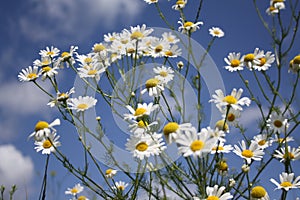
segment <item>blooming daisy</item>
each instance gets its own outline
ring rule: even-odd
[[[271,54],[273,53],[269,51],[257,60],[255,65],[253,65],[253,69],[260,71],[265,71],[269,69],[269,66],[270,68],[272,64],[275,60],[275,58],[274,54]]]
[[[166,49],[163,53],[165,57],[173,57],[171,58],[177,57],[181,55],[181,50],[177,45],[173,45],[168,49]]]
[[[163,40],[165,40],[171,44],[174,44],[180,41],[176,36],[171,33],[173,32],[164,32],[162,35]]]
[[[93,56],[93,55],[94,54],[90,53],[86,55],[76,55],[76,59],[77,58],[76,60],[80,63],[78,64],[83,67],[90,64],[94,61]]]
[[[132,152],[134,157],[136,157],[142,160],[146,157],[149,157],[154,155],[158,155],[167,147],[163,145],[165,144],[162,138],[162,134],[152,133],[153,134],[139,135],[131,135],[129,139],[127,139],[126,148],[128,150]]]
[[[294,179],[294,173],[289,173],[283,172],[279,175],[280,181],[280,183],[279,183],[275,180],[272,178],[269,180],[277,186],[278,187],[274,189],[276,190],[279,189],[283,189],[287,191],[294,188],[300,188],[300,176],[299,176]]]
[[[252,70],[254,66],[261,63],[260,58],[262,58],[264,55],[264,51],[260,51],[259,48],[255,48],[254,52],[253,53],[249,53],[244,56],[243,55],[243,60],[245,67],[246,65],[249,70]]]
[[[236,71],[244,70],[243,69],[244,64],[243,62],[243,58],[241,58],[241,54],[239,53],[231,52],[233,53],[229,53],[229,54],[226,59],[225,57],[224,60],[226,62],[227,66],[225,66],[225,70],[226,69],[231,72]]]
[[[276,158],[280,159],[280,162],[284,162],[288,160],[290,161],[294,161],[300,159],[300,150],[299,146],[298,148],[293,147],[292,149],[289,145],[287,148],[287,151],[285,147],[281,147],[280,150],[275,150],[275,154],[273,156]]]
[[[104,34],[104,41],[108,43],[110,43],[117,39],[119,36],[119,34],[115,32],[112,33]]]
[[[96,81],[99,81],[100,79],[100,74],[102,74],[106,69],[103,65],[102,63],[93,63],[80,68],[77,68],[79,77],[82,78],[95,78]]]
[[[81,183],[76,184],[73,188],[67,188],[67,191],[66,189],[65,194],[70,194],[74,196],[75,196],[80,193],[84,190],[84,187],[79,184]]]
[[[176,4],[172,6],[172,9],[179,10],[184,8],[187,3],[187,0],[177,0]]]
[[[105,175],[107,178],[111,178],[117,174],[117,170],[115,170],[110,168],[105,171]]]
[[[283,116],[282,115],[277,113],[278,112],[273,111],[270,116],[270,117],[267,121],[267,126],[276,133],[280,133],[284,132],[287,127],[288,129],[289,124],[287,119]]]
[[[51,131],[56,132],[56,129],[52,128],[55,126],[60,125],[60,121],[58,118],[49,124],[48,122],[44,121],[38,121],[35,126],[35,131],[30,134],[28,138],[35,137],[33,138],[37,141],[41,141],[44,137],[48,137],[51,132]]]
[[[184,134],[181,134],[177,137],[176,142],[179,146],[178,149],[179,153],[184,155],[183,156],[185,157],[193,155],[195,157],[200,157],[200,158],[209,153],[214,145],[215,145],[217,140],[215,138],[211,138],[208,132],[203,132],[197,133],[196,129],[193,126],[191,129],[187,130],[184,131]]]
[[[265,134],[259,134],[253,137],[254,138],[250,141],[254,142],[258,142],[257,143],[261,149],[264,149],[272,145],[273,140],[269,139],[267,134],[263,133]]]
[[[221,143],[214,145],[216,146],[213,146],[210,153],[213,154],[217,153],[215,152],[222,153],[230,153],[233,149],[232,145],[228,144],[230,145],[224,145],[224,142],[219,142]]]
[[[56,75],[57,74],[58,74],[57,70],[58,68],[57,66],[53,67],[53,68],[49,66],[44,66],[43,68],[42,66],[41,72],[42,76],[42,80],[45,80],[46,78],[50,78]]]
[[[159,123],[155,121],[150,123],[150,124],[146,121],[142,120],[136,121],[137,120],[133,120],[129,126],[129,131],[134,134],[137,135],[146,134],[144,133],[151,132],[151,127],[158,124]]]
[[[138,104],[136,109],[134,109],[129,105],[126,106],[126,107],[130,112],[132,114],[124,114],[124,119],[126,120],[135,119],[135,120],[139,118],[139,119],[144,117],[145,116],[149,116],[151,112],[158,108],[158,105],[153,105],[152,101],[151,103],[147,104],[148,103],[142,103],[144,104],[138,103]]]
[[[46,57],[41,57],[41,60],[37,59],[33,62],[34,67],[35,66],[42,67],[48,66],[52,64],[52,58],[48,56],[44,56]]]
[[[89,96],[83,96],[85,97],[80,96],[77,98],[72,98],[68,99],[67,104],[70,106],[69,109],[73,109],[77,111],[77,112],[84,111],[96,105],[97,101],[98,100],[94,98]]]
[[[230,95],[224,96],[224,93],[219,89],[214,92],[217,93],[212,95],[213,99],[209,100],[209,102],[213,102],[216,103],[217,109],[218,107],[220,111],[226,107],[231,107],[236,110],[242,110],[242,106],[244,105],[249,106],[251,102],[251,100],[247,97],[240,98],[242,94],[243,90],[243,89],[240,88],[238,91],[234,88],[231,93]]]
[[[191,130],[192,128],[192,124],[188,123],[179,124],[175,122],[170,122],[166,124],[163,129],[163,132],[166,139],[167,143],[171,143],[176,140],[180,133],[181,135],[183,131],[187,130]]]
[[[113,188],[111,189],[122,191],[124,191],[128,185],[129,184],[122,181],[115,182],[115,185],[111,187]]]
[[[290,62],[289,67],[289,72],[297,73],[300,69],[300,55],[295,56]]]
[[[152,33],[153,31],[153,29],[149,28],[148,29],[144,23],[142,26],[137,25],[136,27],[132,27],[131,25],[131,30],[129,31],[125,29],[124,28],[124,32],[128,32],[130,35],[130,39],[133,40],[141,40]]]
[[[41,57],[48,57],[46,56],[53,58],[59,55],[60,50],[58,48],[51,46],[49,49],[48,45],[45,50],[40,50],[39,55],[41,55]]]
[[[60,56],[59,61],[58,63],[61,68],[63,67],[63,63],[66,62],[67,64],[67,66],[68,68],[71,63],[73,65],[75,63],[75,59],[74,57],[76,54],[76,50],[79,48],[76,46],[71,46],[69,52],[65,52],[67,51],[61,53],[61,58]]]
[[[274,138],[271,139],[273,143],[274,142],[281,143],[282,144],[287,143],[295,140],[294,139],[294,138],[290,136],[282,138],[277,134],[276,134]]]
[[[42,154],[51,154],[51,152],[55,152],[55,148],[61,145],[61,143],[57,140],[61,137],[60,136],[56,136],[56,133],[51,133],[49,134],[41,140],[39,141],[35,141],[35,143],[33,143],[37,146],[33,149],[36,149],[37,152],[42,151]]]
[[[157,79],[163,84],[167,84],[169,81],[173,80],[174,74],[173,74],[174,72],[171,67],[168,67],[168,68],[164,66],[160,67],[153,68],[154,73],[157,74],[155,77]]]
[[[177,22],[181,25],[178,29],[179,32],[180,30],[183,34],[187,33],[191,33],[194,32],[198,29],[200,28],[199,25],[203,25],[203,22],[198,22],[194,23],[190,21],[183,22],[182,19],[179,21]]]
[[[242,140],[242,142],[238,144],[240,144],[241,148],[240,148],[236,145],[234,145],[235,150],[233,150],[234,153],[242,158],[243,158],[246,160],[247,164],[250,164],[252,160],[259,161],[261,160],[264,154],[263,150],[262,150],[256,142],[251,142],[249,148],[246,147],[246,144],[244,140]]]
[[[30,65],[28,68],[22,69],[22,71],[20,72],[18,76],[19,80],[19,81],[24,82],[37,80],[36,79],[40,76],[41,72],[42,71],[39,71],[37,66],[31,67]]]
[[[165,51],[170,49],[170,43],[166,40],[155,38],[153,39],[152,39],[150,47],[150,52],[149,52],[151,56],[155,58],[157,57],[161,57],[165,55]]]
[[[234,197],[228,192],[223,193],[225,190],[226,189],[225,186],[218,187],[220,186],[216,185],[213,187],[211,187],[207,186],[206,188],[206,192],[207,198],[204,200],[213,200],[211,199],[216,200],[214,199],[221,200],[226,200],[231,199]],[[194,200],[201,200],[198,197],[194,198]]]
[[[213,37],[217,37],[220,38],[224,36],[224,32],[219,28],[217,27],[213,27],[209,29],[209,34],[213,36]]]
[[[270,199],[267,192],[266,191],[264,187],[260,186],[256,186],[252,188],[250,194],[250,200],[270,200]]]
[[[55,107],[53,106],[59,105],[60,102],[66,102],[69,98],[71,94],[75,92],[75,88],[73,87],[68,91],[64,93],[63,91],[62,93],[58,91],[55,99],[51,100],[47,105],[51,106],[49,107]]]

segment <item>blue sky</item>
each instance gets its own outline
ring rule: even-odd
[[[20,185],[17,194],[20,200],[26,190],[30,199],[36,199],[38,194],[42,176],[45,156],[35,152],[32,141],[27,141],[27,137],[32,131],[35,124],[38,120],[50,121],[59,116],[57,112],[45,105],[49,99],[29,83],[21,83],[16,79],[20,70],[32,64],[33,60],[37,59],[39,50],[52,45],[57,47],[63,51],[68,49],[72,45],[77,45],[81,54],[88,53],[94,43],[103,41],[103,34],[111,32],[119,32],[123,29],[140,24],[146,24],[150,27],[166,27],[162,22],[153,5],[149,5],[141,0],[78,0],[74,1],[68,0],[14,0],[0,2],[0,20],[1,24],[0,69],[0,155],[12,155],[2,157],[4,164],[0,165],[4,171],[0,173],[0,184],[4,183],[8,186],[14,183]],[[211,38],[208,33],[208,29],[213,26],[219,26],[225,31],[225,37],[217,40],[210,53],[221,73],[228,92],[234,87],[240,87],[241,83],[236,74],[232,74],[223,69],[224,63],[223,58],[233,51],[245,53],[252,52],[257,46],[266,51],[271,50],[271,41],[255,13],[252,1],[231,0],[227,1],[210,0],[205,3],[199,19],[205,23],[193,37],[205,48]],[[61,182],[62,186],[56,193],[63,196],[64,189],[73,185],[77,182],[64,170],[60,170],[56,181]],[[74,138],[68,138],[61,133],[64,152],[73,157],[76,162],[81,162],[75,158],[80,157],[80,153],[70,145],[78,141]],[[177,11],[171,10],[174,0],[168,1],[161,0],[162,11],[168,11],[166,15],[170,22],[176,27],[179,19]],[[256,123],[257,117],[254,107],[250,107],[243,121],[249,125]],[[58,130],[62,132],[75,132],[74,128],[64,121],[62,126]],[[50,165],[50,170],[58,170],[62,167],[52,158]],[[260,2],[261,9],[265,10],[270,2],[266,0]],[[192,10],[197,1],[190,0],[187,10]],[[288,57],[287,61],[299,53],[294,48]],[[297,94],[297,101],[295,109],[299,109],[299,94]],[[186,16],[194,19],[195,13],[191,12]],[[300,42],[299,37],[295,41],[295,47],[299,46]],[[285,80],[286,87],[290,87],[289,79]],[[283,90],[284,94],[288,95],[290,91]],[[67,84],[71,86],[73,82],[68,80]],[[267,15],[263,12],[264,17],[268,19]],[[290,76],[285,71],[284,76]],[[295,141],[300,144],[299,138]],[[272,193],[273,187],[268,192]],[[249,130],[255,131],[255,127]]]

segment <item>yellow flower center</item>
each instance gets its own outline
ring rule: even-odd
[[[204,147],[204,142],[200,140],[196,140],[192,142],[190,146],[190,149],[194,152],[200,150]]]
[[[154,78],[150,79],[148,79],[145,84],[145,87],[148,89],[154,87],[156,87],[158,85],[159,81],[158,79]]]
[[[247,150],[243,150],[241,154],[243,156],[247,158],[252,158],[254,154],[253,153],[251,150],[245,149]]]
[[[281,183],[280,186],[284,187],[288,187],[292,186],[292,183],[288,181],[285,181]]]
[[[148,126],[148,123],[143,121],[144,120],[140,120],[137,125],[138,125],[139,128],[144,128]]]
[[[58,100],[61,101],[63,101],[69,98],[69,97],[70,96],[65,93],[60,93],[58,96]]]
[[[111,174],[113,170],[114,169],[107,169],[105,173],[107,175]]]
[[[233,96],[231,95],[229,95],[223,98],[223,102],[227,102],[229,104],[236,104],[237,103],[237,99]]]
[[[172,133],[176,132],[179,128],[179,125],[175,122],[170,122],[164,126],[163,131],[164,134],[167,135],[171,133]]]
[[[119,188],[118,189],[122,191],[126,189],[125,188],[123,185],[121,185],[117,187]]]
[[[244,60],[246,62],[250,62],[254,60],[255,59],[255,55],[250,53],[250,54],[245,55]]]
[[[293,153],[289,152],[287,153],[285,153],[283,157],[285,159],[294,159],[295,157]]]
[[[283,124],[282,121],[278,120],[275,120],[273,123],[275,127],[279,128],[282,127]]]
[[[143,115],[148,111],[144,108],[137,108],[135,111],[134,116],[138,116]]]
[[[138,143],[136,146],[136,150],[144,152],[145,151],[148,149],[148,145],[144,142],[140,142],[142,143]]]
[[[79,104],[77,105],[77,109],[81,109],[84,110],[88,108],[88,105],[84,103]]]
[[[89,70],[87,74],[90,75],[95,75],[97,72],[97,70],[93,69],[95,70]]]
[[[216,196],[209,196],[205,199],[208,200],[218,200],[220,199]]]
[[[240,60],[237,59],[233,59],[230,61],[231,67],[238,67],[240,64]]]
[[[229,122],[233,122],[235,119],[235,115],[233,113],[229,113],[227,117],[227,119]]]
[[[226,162],[227,161],[221,161],[218,165],[218,169],[221,171],[227,171],[228,170],[228,166]]]
[[[176,5],[184,5],[186,3],[182,0],[178,0],[176,3]]]
[[[265,197],[266,193],[267,193],[265,189],[261,186],[255,186],[251,191],[251,197],[256,198],[260,198]]]
[[[218,149],[218,152],[220,150],[224,150],[224,147],[222,146],[216,146],[211,149],[215,151]]]
[[[274,6],[270,6],[269,9],[270,12],[272,12],[276,10],[277,10]]]
[[[163,77],[167,77],[168,75],[169,74],[165,71],[162,71],[158,74]]]
[[[78,189],[76,188],[72,188],[70,192],[73,194],[77,194],[78,193]]]
[[[212,32],[216,35],[220,35],[220,31],[216,30],[215,30]]]
[[[52,68],[49,66],[45,66],[47,67],[43,67],[42,70],[44,72],[49,72]]]
[[[260,66],[266,65],[265,64],[267,60],[266,59],[266,58],[263,57],[259,59],[260,61],[259,67]]]
[[[163,50],[163,46],[161,45],[159,45],[155,47],[155,52],[158,53],[162,51]]]
[[[300,55],[296,56],[293,60],[293,63],[296,64],[300,64]]]
[[[132,41],[134,39],[140,39],[144,37],[144,34],[143,33],[139,31],[136,31],[132,33],[130,37],[131,37]]]
[[[30,73],[26,76],[28,77],[26,78],[33,79],[37,78],[37,74],[35,73]]]
[[[219,129],[219,130],[228,131],[229,129],[229,127],[227,123],[224,122],[226,121],[222,120],[218,120],[220,121],[217,121],[215,127]],[[223,124],[225,123],[225,125]]]
[[[129,48],[125,51],[129,54],[131,54],[135,52],[135,49],[133,48]]]
[[[77,200],[85,200],[88,199],[84,196],[79,196]]]
[[[90,63],[92,62],[92,58],[88,57],[84,59],[84,62],[89,64]]]
[[[266,141],[267,140],[262,139],[264,140],[261,140],[257,143],[261,146],[265,145]]]
[[[173,56],[174,55],[172,51],[166,51],[165,54],[165,56]]]
[[[189,22],[185,22],[183,26],[185,27],[183,28],[189,28],[193,26],[195,24],[193,22],[187,21]]]
[[[37,131],[41,130],[45,128],[49,128],[49,124],[45,121],[40,121],[36,124],[35,129],[35,131]]]
[[[51,56],[54,55],[54,52],[52,51],[50,51],[45,54]]]
[[[103,45],[101,44],[97,44],[95,45],[94,46],[94,52],[97,53],[102,51],[106,49],[107,48]]]
[[[61,57],[65,58],[70,56],[70,53],[68,52],[63,52],[61,55]]]
[[[50,141],[49,140],[45,140],[43,143],[43,148],[46,149],[50,148],[52,145]]]

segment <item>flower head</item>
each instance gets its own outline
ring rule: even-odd
[[[264,149],[270,146],[271,146],[273,141],[272,140],[268,138],[268,135],[264,133],[265,134],[260,134],[253,137],[253,140],[250,141],[255,142],[256,142],[259,146],[261,149]]]
[[[105,175],[107,178],[111,178],[117,174],[117,170],[115,170],[110,168],[105,171]]]
[[[256,48],[253,53],[249,53],[243,56],[243,59],[244,65],[248,67],[248,69],[252,70],[256,65],[261,64],[261,60],[260,60],[264,55],[264,51],[262,51],[257,48]]]
[[[51,154],[51,152],[55,152],[55,148],[61,145],[61,143],[57,140],[61,137],[60,136],[56,136],[56,133],[51,133],[49,134],[41,140],[39,141],[35,141],[35,143],[33,143],[37,146],[33,149],[36,149],[37,152],[42,151],[42,154]]]
[[[42,71],[39,71],[37,66],[31,67],[30,65],[28,68],[22,69],[22,70],[19,74],[18,76],[19,80],[19,81],[23,82],[34,81],[40,76],[41,72]]]
[[[171,143],[177,139],[179,135],[183,133],[183,131],[187,130],[191,130],[192,129],[192,125],[189,123],[187,123],[179,124],[175,122],[170,122],[166,124],[163,129],[163,132],[166,139],[167,143]]]
[[[249,164],[253,161],[251,160],[259,161],[261,160],[264,154],[263,150],[262,150],[256,142],[251,142],[249,148],[246,147],[246,144],[244,140],[242,140],[242,142],[240,144],[241,149],[236,145],[234,145],[235,150],[233,150],[234,153],[242,158],[243,158],[246,160],[247,164]]]
[[[291,72],[295,73],[299,72],[300,68],[300,55],[295,56],[290,62],[289,67],[289,72]]]
[[[272,64],[275,60],[275,58],[274,54],[271,53],[273,52],[268,51],[265,55],[264,52],[263,50],[262,53],[263,54],[264,54],[262,57],[258,58],[258,61],[257,59],[255,65],[253,65],[253,69],[260,71],[265,71],[269,69],[269,66],[270,68]]]
[[[72,98],[68,99],[67,104],[69,105],[69,109],[77,110],[75,111],[77,112],[82,112],[96,105],[97,101],[98,100],[94,98],[89,96],[83,96],[85,97],[80,96],[77,98]]]
[[[279,189],[283,189],[287,191],[294,188],[300,188],[300,176],[294,179],[294,173],[289,173],[283,172],[279,175],[280,181],[281,182],[277,182],[275,179],[271,178],[270,181],[276,185],[278,187],[274,189],[276,190]]]
[[[270,199],[267,192],[264,187],[260,186],[256,186],[252,188],[251,191],[250,196],[250,200],[268,200]]]
[[[155,77],[157,79],[163,84],[167,84],[169,81],[173,80],[174,74],[173,74],[174,72],[171,67],[168,67],[168,68],[164,66],[160,67],[153,68],[154,73],[157,74]]]
[[[275,150],[275,154],[273,156],[276,158],[280,159],[280,162],[284,162],[288,160],[290,161],[294,161],[300,159],[300,150],[299,146],[298,148],[293,148],[295,147],[291,148],[289,145],[287,148],[287,150],[285,147],[281,147],[280,150]]]
[[[273,111],[270,116],[270,117],[267,121],[267,126],[276,133],[282,133],[284,132],[287,127],[288,129],[289,124],[287,119],[283,116],[282,115],[277,113],[278,112]]]
[[[138,121],[142,118],[145,117],[149,116],[151,112],[155,110],[155,109],[159,107],[157,105],[153,105],[152,101],[151,103],[148,104],[146,103],[141,104],[139,102],[138,105],[136,109],[134,109],[129,105],[126,106],[126,107],[130,112],[132,114],[124,114],[124,119],[127,120],[134,119]]]
[[[206,200],[214,200],[216,199],[221,200],[225,200],[232,199],[233,197],[229,192],[225,192],[224,194],[224,192],[226,188],[223,186],[219,187],[218,185],[213,186],[215,187],[211,187],[207,186],[206,189],[206,193],[207,197]]]
[[[222,31],[223,30],[217,27],[213,27],[209,29],[209,34],[213,36],[213,37],[217,37],[220,38],[224,36],[224,32]]]
[[[186,5],[187,4],[187,0],[177,0],[175,4],[175,5],[172,6],[172,9],[177,10],[183,9]]]
[[[69,96],[75,92],[75,88],[73,86],[69,91],[65,92],[60,92],[58,91],[55,99],[53,99],[46,105],[50,105],[48,106],[53,107],[60,104],[60,103],[64,103],[71,97]]]
[[[226,69],[231,72],[236,71],[238,71],[243,70],[244,62],[243,64],[243,59],[241,58],[241,54],[239,53],[231,52],[233,53],[229,53],[229,54],[226,59],[225,57],[224,60],[226,62],[227,66],[225,66],[225,70]]]
[[[84,187],[79,184],[81,183],[76,184],[73,188],[67,188],[67,191],[66,189],[65,194],[70,194],[74,196],[75,196],[80,193],[84,190]]]
[[[143,94],[148,91],[150,97],[151,96],[158,97],[164,89],[162,82],[159,79],[155,78],[150,78],[152,79],[148,79],[145,83],[145,89],[141,91],[141,94]]]
[[[178,31],[181,31],[183,33],[190,33],[194,32],[198,29],[200,28],[199,25],[203,25],[203,22],[198,22],[194,23],[190,21],[183,22],[182,20],[181,20],[177,22],[181,25],[178,29]]]
[[[46,56],[53,58],[59,55],[60,50],[58,48],[51,46],[49,49],[48,45],[45,50],[40,50],[39,55],[41,55],[41,57],[48,57]]]
[[[122,181],[115,182],[115,185],[111,187],[113,188],[111,189],[122,191],[124,191],[128,185],[129,184]]]
[[[52,128],[55,126],[60,125],[60,121],[59,119],[55,119],[53,122],[49,123],[45,121],[38,121],[35,126],[35,131],[30,134],[29,137],[29,138],[34,137],[35,141],[41,141],[43,138],[48,137],[51,132],[56,132],[56,129]]]

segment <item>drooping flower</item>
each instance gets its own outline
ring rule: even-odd
[[[35,131],[30,134],[28,138],[34,137],[35,141],[41,141],[43,138],[48,137],[51,132],[56,132],[56,129],[52,128],[55,126],[60,125],[60,120],[58,118],[53,121],[54,122],[49,123],[45,121],[38,121],[35,126]]]
[[[256,186],[252,188],[250,194],[250,200],[270,200],[269,196],[267,192],[264,187],[260,186]]]
[[[234,153],[242,158],[243,158],[246,160],[247,164],[249,164],[253,161],[251,160],[259,161],[261,160],[264,154],[263,150],[262,150],[256,142],[251,142],[249,148],[246,147],[246,144],[244,140],[240,143],[240,147],[236,146],[238,145],[234,145],[235,150],[233,150]]]
[[[107,178],[111,178],[117,174],[117,170],[115,170],[110,168],[105,171],[105,175]]]
[[[89,96],[80,96],[77,98],[72,98],[68,99],[67,104],[69,105],[69,109],[77,110],[75,111],[77,112],[82,112],[96,105],[97,101],[98,100],[94,98]]]
[[[279,189],[283,189],[287,191],[291,190],[289,189],[300,188],[300,176],[299,176],[294,179],[294,173],[289,173],[283,172],[279,175],[280,181],[281,182],[277,182],[275,179],[271,178],[270,181],[276,185],[278,187],[274,189],[276,190]]]
[[[172,9],[177,10],[183,9],[186,5],[187,4],[187,0],[177,0],[175,4],[175,5],[172,6]]]
[[[289,65],[289,70],[288,70],[289,72],[298,73],[300,69],[300,55],[295,56],[290,62]]]
[[[151,96],[158,97],[164,89],[163,83],[158,79],[156,78],[150,78],[152,79],[148,79],[145,83],[145,89],[142,90],[141,93],[142,94],[146,93],[148,90],[149,96]]]
[[[168,144],[171,143],[177,139],[180,134],[182,134],[183,131],[187,130],[191,130],[192,128],[192,124],[188,123],[179,124],[175,122],[169,122],[164,126],[163,131],[165,137]]]
[[[69,96],[75,92],[75,88],[73,86],[69,91],[65,92],[60,92],[58,91],[55,99],[53,99],[46,105],[50,105],[48,106],[53,107],[65,102],[71,97]]]

